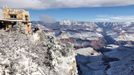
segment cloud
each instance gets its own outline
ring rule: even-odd
[[[98,16],[93,20],[96,21],[106,21],[109,22],[107,21],[112,22],[134,22],[134,15],[126,16],[108,16],[104,15],[106,16]]]
[[[54,18],[48,15],[42,15],[40,18],[40,20],[46,24],[47,23],[55,23],[56,21]]]
[[[119,6],[130,5],[134,4],[134,0],[40,0],[43,4],[44,2],[43,6],[44,4],[44,7],[53,8],[63,8],[66,7],[64,8],[73,7],[71,8],[78,7],[98,7],[113,6]]]
[[[121,6],[132,5],[134,4],[134,0],[0,0],[0,7],[7,5],[7,6],[15,8],[28,8],[37,9],[41,9],[56,8],[69,8],[84,7],[100,7],[115,6]]]
[[[40,2],[42,1],[36,0],[0,0],[0,7],[3,8],[1,7],[6,6],[14,8],[31,8],[35,9],[36,8],[40,8],[41,7],[40,3],[41,4]]]

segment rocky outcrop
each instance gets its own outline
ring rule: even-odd
[[[77,62],[78,70],[79,75],[105,75],[104,71],[105,69],[105,67],[102,60],[102,54],[101,53],[94,50],[93,48],[89,47],[88,48],[78,49],[78,51],[76,51],[77,55],[76,58]]]
[[[77,75],[77,71],[75,58],[75,54],[72,49],[74,48],[69,44],[62,44],[55,39],[55,37],[46,35],[45,34],[43,31],[36,31],[38,32],[31,34],[33,35],[28,35],[22,34],[18,32],[12,31],[14,32],[4,32],[0,31],[0,75]]]

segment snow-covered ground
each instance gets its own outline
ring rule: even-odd
[[[102,54],[98,52],[93,49],[94,48],[89,47],[87,48],[83,48],[75,50],[76,53],[82,55],[87,56],[91,55],[89,56],[97,56]]]
[[[35,33],[27,35],[17,31],[8,32],[2,31],[0,31],[0,75],[77,75],[77,70],[75,58],[75,54],[71,45],[69,43],[68,45],[62,44],[54,37],[49,35],[46,35],[44,31],[40,30]]]

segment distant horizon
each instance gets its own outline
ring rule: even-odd
[[[134,23],[134,21],[84,21],[80,20],[82,21],[78,20],[73,20],[69,19],[71,20],[67,19],[70,21],[75,22],[105,22],[118,23],[127,23],[125,22],[130,23]],[[30,21],[37,22],[42,22],[44,21],[38,20],[32,20]],[[54,21],[56,22],[60,22],[65,20],[61,20],[59,21]]]

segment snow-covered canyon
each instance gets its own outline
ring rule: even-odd
[[[101,53],[96,51],[91,48],[87,48],[81,49],[78,51],[76,51],[77,55],[76,58],[78,67],[79,75],[133,75],[134,73],[134,47],[119,47],[115,49],[111,49],[110,51]]]

